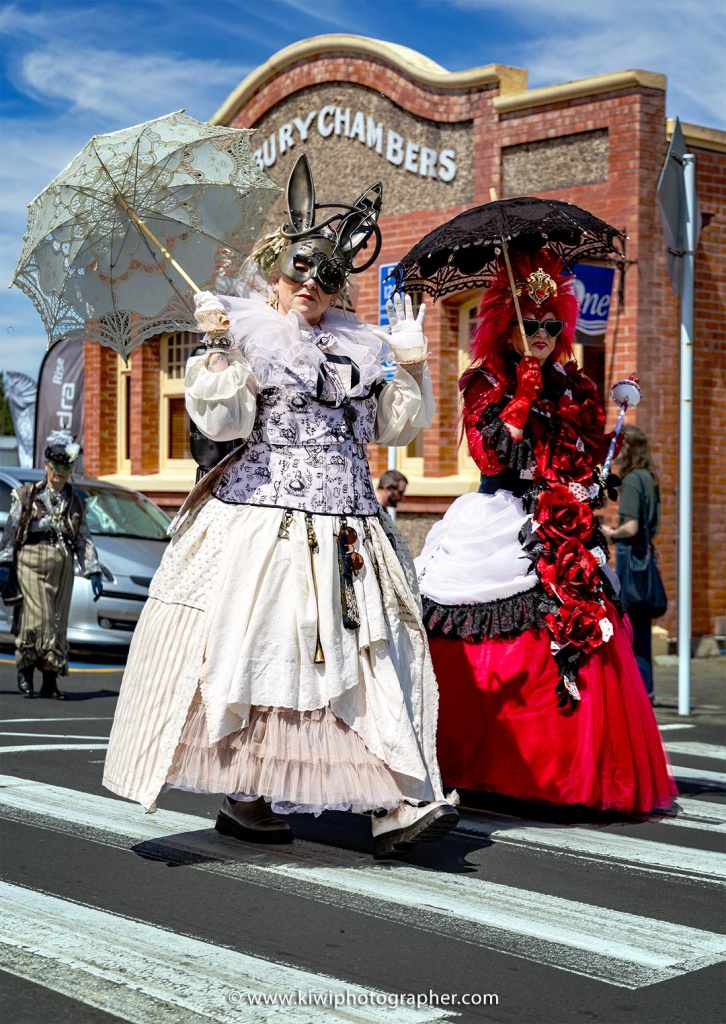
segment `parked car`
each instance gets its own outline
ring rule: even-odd
[[[77,562],[69,617],[68,640],[72,646],[100,645],[110,649],[127,647],[148,593],[151,580],[160,562],[168,542],[166,531],[170,522],[169,517],[149,499],[136,491],[82,475],[72,479],[73,489],[85,499],[87,520],[103,569],[103,596],[94,603],[90,581],[81,575]],[[2,467],[0,471],[0,532],[4,527],[11,505],[11,491],[18,486],[43,479],[43,470]],[[0,602],[0,642],[12,641],[12,610]]]

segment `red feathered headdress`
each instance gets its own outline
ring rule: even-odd
[[[520,253],[512,255],[512,268],[522,316],[540,319],[548,312],[565,324],[558,338],[551,358],[555,361],[563,362],[572,357],[579,304],[572,288],[573,275],[567,273],[561,260],[545,248],[534,254]],[[500,376],[506,375],[505,358],[508,338],[517,320],[506,267],[503,263],[483,295],[478,311],[478,324],[471,347],[475,361],[485,363]]]

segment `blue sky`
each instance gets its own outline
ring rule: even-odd
[[[45,332],[31,302],[17,289],[6,289],[22,246],[27,203],[50,182],[94,134],[110,132],[182,108],[200,120],[208,120],[249,72],[291,42],[330,32],[350,32],[410,46],[453,71],[497,62],[527,68],[531,88],[633,67],[668,75],[667,113],[688,122],[726,129],[726,29],[716,0],[416,0],[206,0],[21,0],[0,5],[0,131],[2,139],[0,176],[0,370],[19,370],[35,378],[45,347]]]

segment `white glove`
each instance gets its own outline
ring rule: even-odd
[[[403,296],[397,292],[386,302],[386,309],[390,325],[390,334],[384,330],[373,328],[374,333],[389,343],[398,362],[405,365],[424,361],[426,357],[426,340],[423,330],[423,326],[427,305],[421,304],[418,315],[414,317],[411,297],[407,294]]]
[[[194,298],[195,306],[195,318],[201,330],[209,336],[211,340],[227,333],[230,323],[229,319],[223,307],[219,298],[209,291],[202,291],[195,294]]]

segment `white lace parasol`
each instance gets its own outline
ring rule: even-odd
[[[125,357],[147,337],[164,332],[197,329],[191,292],[211,285],[218,275],[231,276],[238,273],[258,234],[268,208],[281,191],[257,166],[252,155],[249,130],[200,123],[181,111],[140,125],[93,138],[67,167],[31,204],[23,249],[12,281],[32,299],[46,327],[49,346],[63,337],[73,336],[107,345]]]

